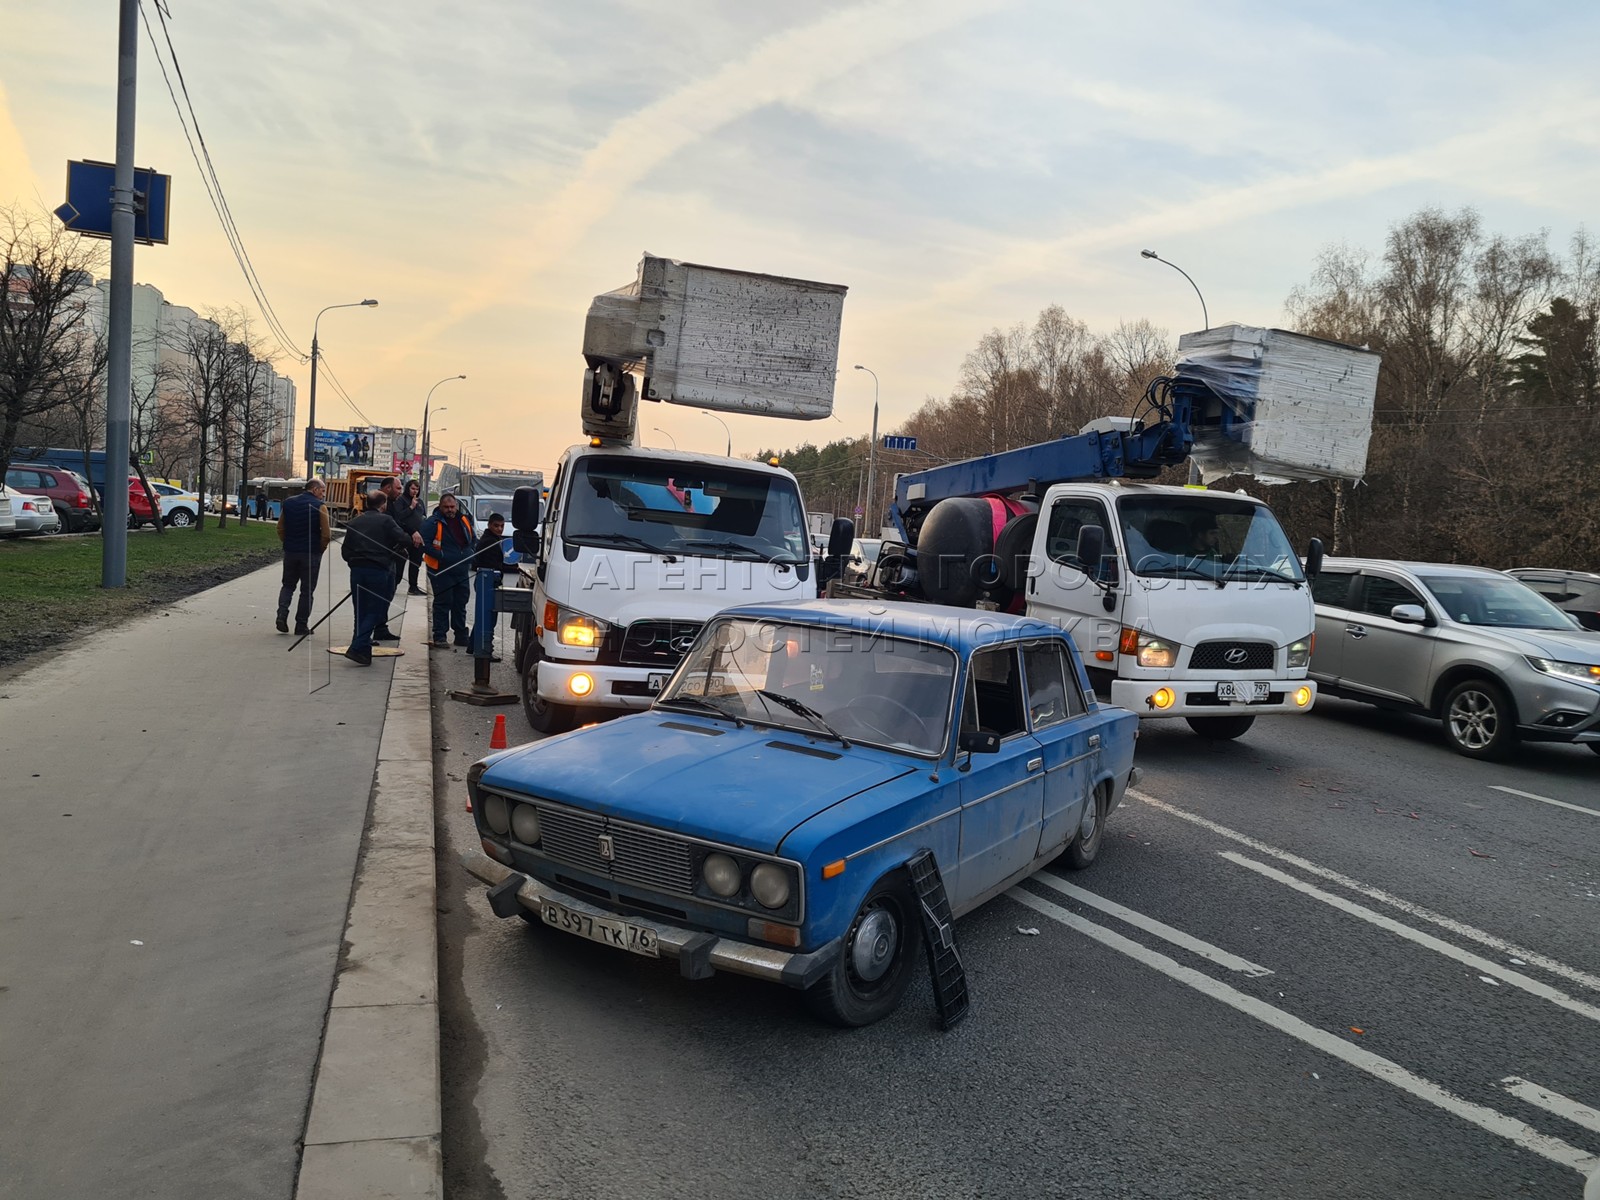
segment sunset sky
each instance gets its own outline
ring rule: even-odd
[[[489,463],[548,469],[579,433],[580,335],[590,298],[632,280],[641,252],[848,285],[834,422],[729,417],[736,454],[866,433],[874,396],[863,362],[882,380],[883,429],[954,386],[961,361],[982,334],[1058,303],[1097,332],[1144,316],[1175,336],[1202,323],[1193,291],[1177,272],[1138,257],[1147,245],[1183,267],[1203,289],[1213,322],[1282,323],[1284,300],[1329,242],[1378,248],[1388,226],[1425,205],[1477,208],[1490,232],[1547,233],[1555,251],[1592,216],[1600,185],[1600,90],[1593,64],[1600,10],[1577,4],[968,3],[955,0],[845,4],[513,0],[227,3],[169,0],[171,34],[214,166],[272,306],[302,351],[321,307],[376,296],[380,307],[327,313],[319,338],[334,372],[372,423],[418,426],[427,389],[445,376],[437,451],[477,438]],[[63,201],[66,160],[114,156],[116,0],[0,0],[0,203],[52,208]],[[252,302],[210,206],[147,37],[141,30],[137,163],[174,175],[171,245],[137,250],[136,279],[197,310]],[[646,405],[640,421],[646,443],[721,451],[722,426],[696,410]],[[356,413],[319,386],[319,424],[351,425]],[[304,420],[307,368],[281,346],[278,368],[298,380]]]

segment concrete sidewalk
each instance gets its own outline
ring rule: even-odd
[[[273,628],[278,568],[257,572],[108,633],[0,685],[0,1141],[0,1196],[293,1197],[301,1170],[301,1139],[315,1143],[315,1195],[437,1195],[438,1111],[429,707],[422,597],[402,630],[409,656],[359,668],[324,649],[348,641],[353,616],[348,603],[296,651]],[[357,1073],[347,1070],[352,1044],[338,1033],[373,1021],[404,1025],[422,1056],[395,1054],[383,1079],[361,1076],[387,1064],[355,1047]],[[336,545],[325,556],[313,621],[344,594],[348,579]],[[394,1165],[354,1143],[391,1139],[403,1129],[413,1170],[381,1178]],[[370,810],[374,820],[354,909],[351,900]],[[323,1077],[347,1090],[312,1090],[327,1025]],[[378,883],[403,879],[393,918]],[[397,720],[384,725],[397,661]],[[392,1069],[403,1057],[413,1064],[399,1082]]]

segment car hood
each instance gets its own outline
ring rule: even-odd
[[[1528,656],[1600,666],[1600,634],[1577,630],[1549,630],[1503,627],[1457,625],[1457,636],[1468,632],[1473,639],[1501,645],[1512,652]]]
[[[743,729],[691,715],[652,710],[553,738],[495,757],[479,780],[482,787],[532,795],[618,818],[765,853],[775,853],[787,833],[833,804],[918,769],[904,757],[858,745],[846,750],[831,742],[810,742],[801,733],[746,725]]]

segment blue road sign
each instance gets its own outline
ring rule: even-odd
[[[896,450],[915,451],[917,447],[917,438],[911,436],[887,435],[882,438],[883,448],[887,450]]]
[[[54,211],[68,228],[85,236],[111,238],[111,211],[115,172],[114,164],[91,161],[68,161],[67,202]],[[135,238],[140,242],[166,244],[168,240],[168,219],[171,176],[136,168],[134,174],[135,208]]]

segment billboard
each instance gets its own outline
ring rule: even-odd
[[[369,466],[372,462],[372,437],[364,431],[319,429],[314,430],[313,456],[316,461],[340,465]]]

